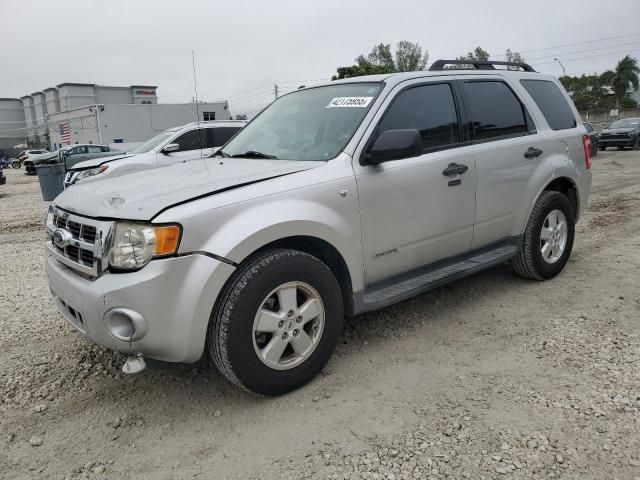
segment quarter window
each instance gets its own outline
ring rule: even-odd
[[[545,80],[521,80],[522,85],[537,104],[546,120],[552,130],[559,130],[575,128],[577,124],[575,117],[565,97],[555,83]]]
[[[417,129],[420,133],[424,150],[434,149],[458,143],[461,139],[460,134],[460,127],[451,86],[447,84],[431,84],[411,88],[400,93],[386,112],[378,127],[378,134],[388,130],[399,129]]]
[[[196,129],[187,132],[178,137],[175,141],[170,143],[179,143],[179,151],[184,151],[197,150],[202,148],[206,138],[206,134],[203,130],[205,129]]]
[[[464,83],[465,98],[471,118],[473,136],[475,140],[483,140],[524,135],[528,133],[527,116],[523,106],[515,95],[505,83],[498,81],[472,81]]]

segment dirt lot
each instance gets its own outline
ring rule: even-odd
[[[280,398],[257,398],[236,389],[221,378],[205,361],[192,366],[155,364],[136,377],[123,377],[119,372],[123,357],[85,342],[54,309],[43,270],[43,234],[41,226],[46,206],[39,196],[37,180],[18,171],[7,171],[8,184],[0,188],[0,477],[10,479],[35,478],[211,479],[284,478],[298,479],[505,478],[640,479],[640,154],[636,152],[607,152],[595,158],[593,190],[589,210],[579,225],[573,257],[562,275],[543,284],[516,278],[506,267],[493,269],[382,311],[348,320],[338,350],[322,375],[304,389]]]

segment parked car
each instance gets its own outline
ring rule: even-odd
[[[60,150],[58,150],[54,152],[49,152],[45,155],[39,155],[37,159],[29,159],[24,162],[25,170],[26,175],[37,175],[36,166],[46,162],[60,162],[59,154]]]
[[[65,178],[65,188],[80,181],[97,180],[127,174],[135,171],[144,170],[165,166],[176,162],[209,156],[225,143],[245,125],[246,121],[226,120],[222,121],[197,122],[166,130],[137,147],[126,154],[112,157],[91,160],[76,164],[73,168],[69,170]]]
[[[174,362],[195,362],[206,352],[226,378],[249,391],[269,395],[281,394],[308,383],[327,364],[341,333],[343,318],[385,307],[477,271],[510,261],[517,274],[536,280],[550,279],[562,271],[572,251],[576,223],[588,202],[591,182],[590,139],[575,107],[557,79],[537,73],[526,64],[472,62],[476,70],[446,69],[457,61],[437,61],[429,71],[356,77],[301,89],[278,98],[212,157],[72,187],[56,197],[47,214],[46,271],[57,308],[77,331],[95,343],[132,355],[123,368],[127,373],[142,368],[143,356]],[[525,71],[493,69],[496,63]]]
[[[2,185],[6,184],[6,177],[4,174],[3,170],[3,166],[1,164],[0,167],[0,185]]]
[[[608,147],[614,146],[621,150],[626,147],[630,147],[634,149],[640,149],[640,118],[630,118],[626,119],[621,119],[614,122],[608,127],[601,131],[598,139],[599,147],[603,152]]]
[[[50,152],[40,155],[36,158],[24,161],[25,169],[25,174],[32,175],[36,175],[36,165],[46,162],[59,162],[64,163],[67,170],[73,167],[78,163],[91,159],[106,157],[120,153],[118,149],[113,149],[106,145],[88,144],[74,144],[62,148],[54,152]]]
[[[592,157],[595,157],[597,154],[599,146],[599,134],[590,123],[584,121],[584,125],[589,136],[591,143],[591,149]]]
[[[26,150],[19,153],[18,158],[23,163],[26,161],[35,159],[39,158],[43,155],[46,155],[52,153],[47,150],[43,149],[34,149],[32,150]]]

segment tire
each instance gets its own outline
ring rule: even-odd
[[[601,146],[599,147],[601,151],[605,151],[607,147],[605,146]]]
[[[632,148],[634,150],[640,150],[640,137],[636,138],[636,139]]]
[[[330,359],[341,333],[343,320],[343,304],[341,290],[335,277],[329,268],[317,258],[299,251],[287,249],[271,249],[250,258],[238,268],[222,291],[211,314],[206,343],[207,351],[218,369],[229,381],[246,390],[260,395],[280,395],[296,389],[306,384],[318,374]],[[294,283],[305,286],[296,289],[297,299],[296,304],[302,306],[305,302],[300,296],[307,292],[312,296],[316,294],[324,313],[322,325],[318,325],[320,314],[313,321],[303,320],[302,329],[309,327],[313,329],[306,338],[314,338],[315,346],[306,355],[297,355],[293,348],[295,331],[291,329],[292,319],[302,319],[302,309],[291,316],[292,310],[288,310],[289,319],[285,313],[284,329],[273,334],[257,333],[258,312],[268,309],[265,300],[276,306],[274,312],[285,312],[280,307],[280,298],[275,291]],[[268,345],[273,341],[279,343],[288,330],[290,344],[284,351],[282,359],[289,358],[289,366],[272,368],[261,355],[259,340]],[[273,327],[280,327],[279,323]]]
[[[538,199],[532,211],[525,230],[523,244],[519,253],[512,261],[512,266],[516,273],[526,278],[538,280],[546,280],[552,278],[562,271],[568,260],[572,250],[575,233],[575,215],[571,204],[566,196],[561,193],[553,191],[544,191]],[[559,211],[565,216],[566,230],[566,240],[565,245],[556,259],[551,262],[544,259],[542,251],[542,231],[548,216],[554,211]]]
[[[617,150],[621,151],[625,149],[624,148],[623,146],[619,146],[618,145]]]
[[[13,169],[17,169],[21,168],[21,162],[18,160],[16,160],[11,162],[11,168]]]

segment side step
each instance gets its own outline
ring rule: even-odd
[[[452,281],[505,262],[517,254],[519,247],[514,243],[506,245],[502,242],[501,246],[479,252],[428,266],[394,278],[383,280],[374,284],[365,292],[364,299],[363,311],[369,311],[385,307],[441,286]]]

